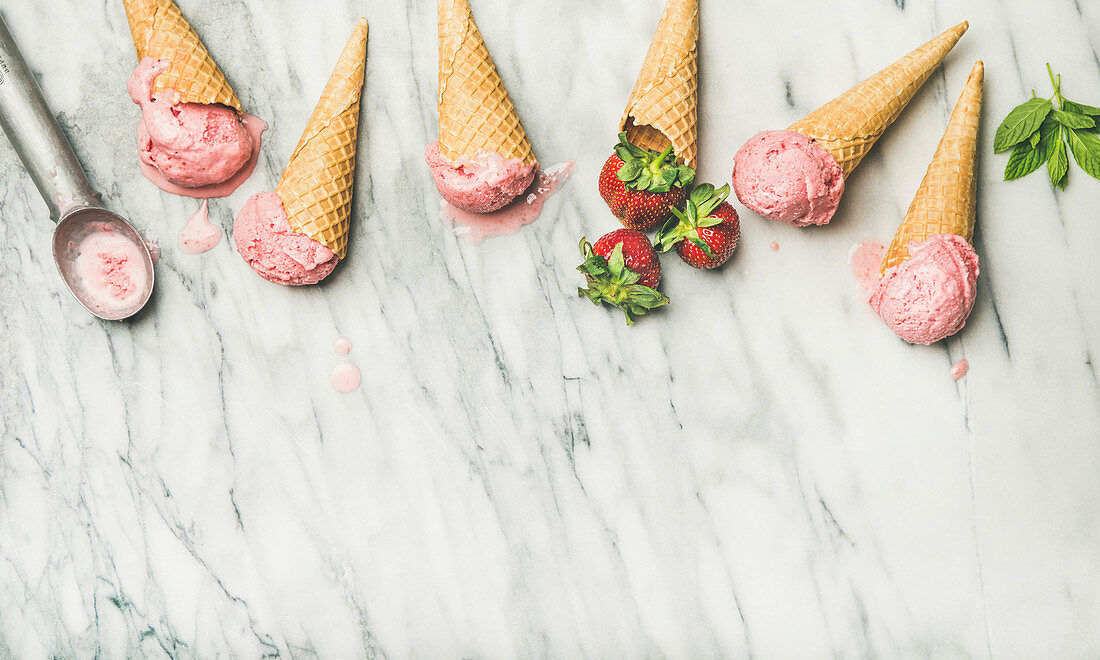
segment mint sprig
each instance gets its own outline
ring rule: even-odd
[[[1006,181],[1020,178],[1035,171],[1046,163],[1052,186],[1064,190],[1068,177],[1068,154],[1072,154],[1074,159],[1087,174],[1100,180],[1100,108],[1067,100],[1061,93],[1061,75],[1056,76],[1047,63],[1048,74],[1054,91],[1052,98],[1037,98],[1033,90],[1032,98],[1013,109],[997,129],[993,149],[998,153],[1011,149],[1004,176]]]
[[[617,173],[618,179],[624,182],[628,190],[642,191],[659,194],[669,192],[673,187],[686,188],[694,182],[695,172],[691,167],[677,164],[671,145],[662,152],[641,148],[629,141],[625,132],[619,134],[619,142],[614,149],[617,155],[624,163]]]

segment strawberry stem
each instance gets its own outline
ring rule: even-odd
[[[672,151],[673,147],[670,145],[654,160],[650,166],[650,169],[653,174],[660,174],[665,161]]]

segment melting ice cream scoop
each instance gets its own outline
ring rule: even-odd
[[[53,244],[55,262],[66,284],[80,303],[97,317],[108,320],[119,320],[132,316],[142,309],[151,296],[154,280],[152,257],[142,237],[128,221],[100,206],[100,195],[92,187],[3,20],[0,15],[0,124],[46,202],[52,220],[56,222]]]

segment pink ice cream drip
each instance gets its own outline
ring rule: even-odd
[[[138,129],[139,158],[143,173],[155,184],[168,192],[199,198],[220,197],[230,194],[250,175],[258,156],[261,134],[267,124],[250,115],[239,116],[233,108],[218,104],[178,103],[176,98],[156,98],[153,94],[154,79],[167,68],[167,62],[145,57],[131,75],[127,88],[132,100],[142,108],[142,116]]]
[[[425,158],[439,193],[452,206],[471,213],[489,213],[501,209],[525,191],[533,183],[538,165],[525,165],[520,159],[506,159],[499,153],[479,152],[475,158],[459,158],[454,164],[440,153],[438,141],[427,145]]]
[[[975,302],[977,277],[980,273],[978,256],[970,244],[962,237],[950,234],[943,234],[928,238],[919,244],[910,244],[910,257],[904,262],[888,270],[871,293],[869,301],[872,308],[897,335],[910,343],[931,344],[954,334],[963,328]]]
[[[834,214],[844,190],[844,173],[835,159],[815,141],[798,132],[790,131],[766,131],[758,134],[745,143],[735,156],[735,168],[733,174],[733,188],[739,200],[753,211],[767,218],[800,227],[828,224]]]
[[[880,268],[886,251],[886,246],[877,240],[866,240],[858,243],[849,250],[849,265],[860,286],[860,290],[864,298],[868,298],[877,287],[879,283]]]
[[[333,251],[321,243],[304,234],[298,233],[291,228],[281,199],[276,193],[264,192],[251,196],[235,220],[233,236],[238,252],[253,269],[264,278],[276,284],[293,285],[307,285],[319,282],[332,272],[339,260]]]
[[[198,209],[189,218],[178,236],[178,247],[183,253],[193,255],[202,253],[214,248],[222,239],[222,228],[210,222],[209,217],[208,201],[204,200]]]

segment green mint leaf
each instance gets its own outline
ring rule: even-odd
[[[1029,143],[1032,148],[1036,148],[1039,144],[1042,137],[1042,131],[1037,131],[1033,133],[1029,139]]]
[[[1052,111],[1053,107],[1049,99],[1034,98],[1027,101],[1013,109],[997,129],[994,144],[994,151],[999,153],[1029,138],[1032,133],[1039,129],[1047,115]]]
[[[1096,126],[1096,122],[1090,117],[1084,114],[1072,112],[1067,112],[1055,109],[1052,113],[1053,118],[1059,123],[1064,126],[1071,129],[1076,129],[1091,128]]]
[[[1033,172],[1043,165],[1050,157],[1056,140],[1060,140],[1060,130],[1056,122],[1049,120],[1045,122],[1036,134],[1040,136],[1038,143],[1034,146],[1028,141],[1022,142],[1016,145],[1007,163],[1004,176],[1006,181],[1018,179]]]
[[[1068,176],[1068,159],[1066,149],[1066,143],[1062,134],[1064,129],[1060,128],[1056,131],[1056,135],[1050,157],[1047,163],[1047,167],[1052,186],[1054,186],[1064,190]]]
[[[1065,130],[1070,150],[1079,166],[1087,173],[1095,178],[1100,179],[1100,136],[1093,133],[1078,129]]]
[[[1067,112],[1071,112],[1096,117],[1100,117],[1100,108],[1078,103],[1063,99],[1062,102],[1062,108]]]
[[[1038,147],[1031,147],[1030,142],[1023,142],[1016,145],[1006,165],[1004,176],[1005,181],[1015,180],[1033,172],[1041,166],[1046,160]]]

